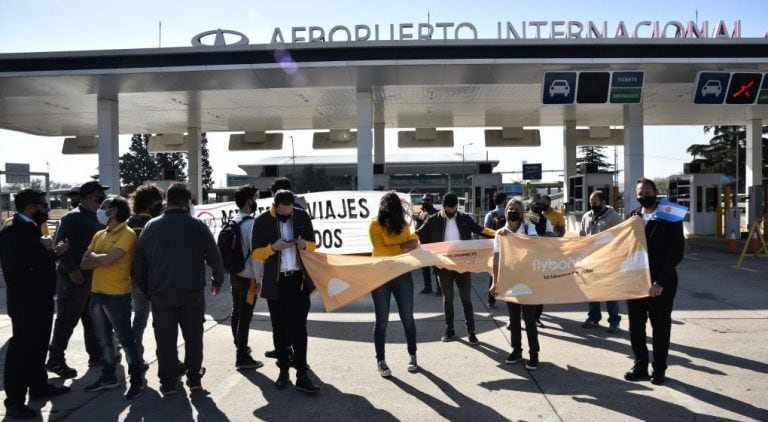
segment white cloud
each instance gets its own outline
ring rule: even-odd
[[[623,272],[643,270],[649,267],[647,252],[643,251],[637,251],[629,257],[621,264],[619,272]]]
[[[345,291],[349,288],[349,284],[346,282],[338,278],[330,279],[328,284],[327,293],[331,296],[335,296]]]
[[[533,293],[530,287],[523,283],[517,283],[510,289],[505,292],[505,296],[515,296],[532,295]]]

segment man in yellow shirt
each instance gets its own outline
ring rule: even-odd
[[[107,228],[96,232],[80,263],[81,270],[93,269],[93,279],[89,304],[89,310],[99,344],[102,350],[102,375],[97,382],[84,388],[89,393],[118,387],[113,340],[115,333],[125,352],[131,379],[131,385],[126,395],[127,400],[139,397],[144,387],[143,369],[138,355],[137,344],[131,328],[131,289],[130,274],[136,239],[135,232],[125,224],[130,215],[130,209],[127,199],[119,196],[105,199],[97,211],[97,220]]]
[[[553,227],[555,234],[559,237],[563,237],[565,233],[566,227],[566,223],[564,215],[559,211],[551,207],[551,198],[545,194],[542,198],[545,209],[542,214],[549,220]]]

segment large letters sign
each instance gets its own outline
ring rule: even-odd
[[[304,207],[311,216],[315,233],[315,241],[319,251],[341,254],[371,253],[371,247],[368,231],[371,220],[377,217],[380,199],[387,192],[381,191],[330,191],[324,192],[310,193],[297,196],[297,205]],[[234,202],[197,205],[192,214],[205,222],[216,237],[224,223],[238,214],[238,210]],[[273,202],[272,198],[257,199],[257,216],[269,209]],[[411,205],[407,194],[399,194],[407,214],[411,215]]]

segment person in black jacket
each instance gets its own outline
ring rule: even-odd
[[[317,393],[319,388],[308,375],[307,354],[307,336],[306,325],[310,304],[309,294],[316,288],[306,273],[301,262],[298,250],[314,251],[316,247],[314,231],[311,219],[307,212],[294,206],[295,198],[290,190],[278,190],[275,194],[272,207],[256,218],[253,224],[252,245],[252,258],[264,261],[264,271],[262,280],[261,295],[267,300],[273,327],[273,340],[280,374],[275,382],[276,388],[283,389],[288,386],[290,361],[289,350],[292,345],[294,353],[293,363],[297,372],[295,388],[301,391],[312,394]]]
[[[671,315],[678,283],[678,279],[675,267],[680,263],[683,257],[684,243],[682,222],[667,222],[656,217],[658,191],[654,182],[644,178],[638,180],[636,187],[637,200],[642,206],[631,213],[644,219],[650,271],[652,284],[647,298],[628,300],[629,327],[632,347],[635,359],[633,368],[623,376],[628,381],[637,381],[650,379],[653,384],[661,385],[665,382],[666,362],[670,345]],[[648,350],[646,342],[646,321],[651,319],[653,342],[653,373],[648,375]]]
[[[69,387],[56,387],[47,383],[47,373],[44,365],[53,317],[53,297],[56,286],[55,258],[67,250],[68,244],[63,241],[53,246],[51,239],[41,235],[40,226],[48,220],[48,206],[43,192],[32,189],[24,189],[15,196],[16,213],[10,223],[6,224],[0,232],[0,260],[7,289],[7,307],[12,326],[12,336],[8,342],[4,372],[4,380],[6,416],[18,418],[33,418],[40,415],[25,405],[25,398],[28,390],[30,399],[61,394],[70,391]]]
[[[494,236],[496,231],[478,225],[471,217],[457,211],[458,199],[455,194],[450,192],[443,196],[443,209],[430,217],[417,232],[421,243],[429,243],[447,241],[470,240],[473,233]],[[468,334],[469,344],[475,345],[480,344],[475,334],[474,314],[471,299],[471,273],[467,272],[460,273],[455,271],[438,268],[438,278],[443,294],[443,303],[446,325],[446,329],[441,341],[450,341],[455,339],[453,301],[454,295],[453,282],[457,285],[465,316]]]
[[[417,230],[421,228],[429,217],[437,213],[438,211],[433,204],[434,197],[429,193],[425,193],[422,197],[421,209],[419,213],[415,213],[412,218],[413,218]],[[433,267],[422,267],[421,269],[424,287],[419,293],[422,294],[427,294],[432,293],[432,274],[434,271]],[[441,296],[441,289],[438,281],[436,285],[436,295]]]

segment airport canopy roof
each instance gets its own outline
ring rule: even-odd
[[[9,54],[0,55],[0,128],[48,136],[93,135],[97,133],[97,99],[119,100],[119,133],[181,133],[198,126],[204,131],[295,130],[305,129],[356,128],[357,91],[371,91],[375,120],[389,128],[550,126],[574,119],[579,126],[623,126],[623,108],[619,105],[542,105],[543,72],[582,70],[641,70],[646,73],[642,105],[645,125],[687,125],[740,124],[753,119],[768,120],[768,105],[696,105],[691,101],[698,71],[735,71],[768,72],[768,39],[711,39],[448,40],[314,43]]]

